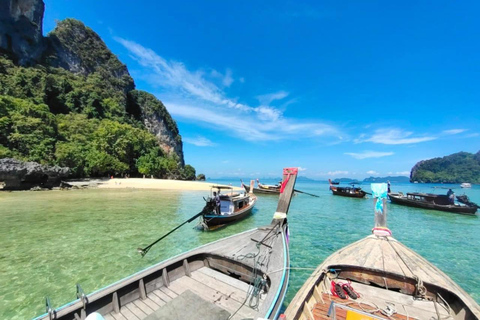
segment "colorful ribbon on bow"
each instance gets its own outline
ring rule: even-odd
[[[375,212],[377,212],[381,214],[383,214],[383,199],[387,199],[387,184],[385,183],[372,183],[371,186],[371,190],[372,188],[373,196],[378,199],[377,200],[375,206]]]

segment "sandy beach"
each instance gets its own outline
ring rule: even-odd
[[[151,189],[174,190],[209,190],[214,185],[220,185],[215,183],[198,181],[190,181],[172,180],[162,179],[140,178],[115,178],[111,179],[94,180],[84,181],[69,181],[69,184],[80,186],[85,186],[102,188],[115,189],[135,188],[138,189]],[[243,189],[238,186],[231,186],[236,189]]]

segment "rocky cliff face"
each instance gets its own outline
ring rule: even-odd
[[[7,54],[18,64],[24,66],[33,65],[38,62],[44,50],[44,45],[42,33],[42,29],[44,9],[44,4],[42,0],[2,0],[0,3],[0,51]]]
[[[30,66],[39,63],[49,67],[58,67],[80,75],[87,76],[93,74],[100,77],[104,85],[122,93],[125,111],[144,124],[147,129],[156,136],[159,144],[166,154],[178,156],[179,163],[183,168],[184,160],[181,138],[175,122],[160,101],[153,96],[145,93],[141,94],[134,90],[135,86],[126,66],[111,52],[99,36],[91,29],[85,26],[82,22],[72,19],[67,19],[58,23],[57,27],[45,37],[42,36],[43,15],[45,6],[42,0],[0,0],[0,53],[7,53],[15,63],[24,66]]]
[[[3,190],[27,190],[35,187],[46,188],[51,188],[59,186],[62,180],[67,178],[69,174],[69,168],[64,168],[56,166],[44,166],[34,162],[24,162],[14,159],[6,158],[4,159],[0,159],[0,180]]]
[[[178,156],[180,165],[184,166],[183,146],[181,138],[179,134],[178,128],[175,122],[170,115],[161,101],[151,94],[143,91],[134,90],[129,93],[128,111],[137,116],[140,121],[142,121],[149,132],[155,135],[160,146],[163,151],[170,156],[174,154]]]
[[[72,19],[68,19],[58,22],[56,28],[46,36],[46,50],[43,58],[48,65],[65,69],[77,74],[87,75],[96,72],[107,81],[125,93],[133,90],[135,86],[126,66],[111,52],[101,38],[91,29],[85,26],[82,22]]]

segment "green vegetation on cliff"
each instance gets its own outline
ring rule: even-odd
[[[166,155],[160,148],[156,137],[145,128],[138,115],[126,111],[137,108],[137,113],[143,101],[137,101],[136,97],[144,97],[145,93],[133,90],[127,97],[118,87],[108,84],[102,76],[95,72],[84,76],[72,73],[61,68],[38,66],[26,68],[14,65],[12,61],[4,57],[0,57],[0,158],[11,157],[26,161],[33,161],[44,164],[66,166],[70,167],[75,177],[101,176],[127,174],[133,176],[145,174],[161,178],[195,179],[195,169],[190,166],[182,167],[178,158],[175,154]],[[152,96],[149,103],[165,117],[165,121],[177,140],[181,140],[175,123],[161,103]]]
[[[463,152],[456,153],[448,156],[422,161],[416,164],[412,170],[410,180],[411,182],[416,181],[428,183],[457,183],[468,182],[478,184],[480,184],[480,150],[478,153],[474,154]]]

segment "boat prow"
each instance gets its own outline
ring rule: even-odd
[[[349,313],[352,319],[453,319],[457,320],[480,319],[480,306],[457,284],[438,268],[391,236],[391,232],[386,227],[386,186],[382,200],[383,205],[377,205],[380,200],[376,200],[376,225],[372,234],[337,251],[320,264],[297,293],[287,308],[285,315],[287,320],[306,319],[344,319]],[[377,212],[381,206],[382,214]]]
[[[96,312],[108,320],[123,319],[148,319],[238,319],[253,318],[276,319],[280,312],[288,285],[289,273],[289,257],[287,216],[298,170],[295,168],[284,169],[283,191],[280,196],[277,209],[270,224],[210,243],[162,262],[89,295],[76,294],[80,298],[56,310],[47,305],[47,313],[37,318],[38,320],[57,319],[85,319],[87,315]],[[149,246],[140,251],[146,253]]]

